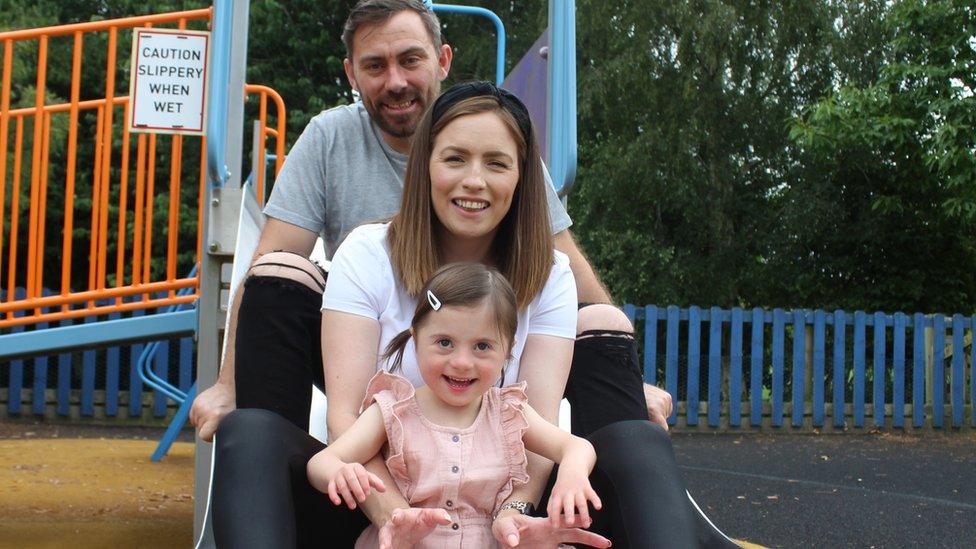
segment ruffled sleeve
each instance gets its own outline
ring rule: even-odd
[[[386,464],[391,474],[399,486],[406,486],[410,483],[403,451],[404,443],[404,430],[400,416],[405,415],[414,398],[415,392],[413,385],[403,377],[380,370],[373,377],[369,383],[360,410],[360,414],[374,402],[378,403],[383,419],[388,441],[388,454],[386,460]]]
[[[527,458],[523,438],[523,432],[529,427],[523,411],[527,399],[525,392],[526,383],[522,382],[499,389],[491,389],[496,392],[500,405],[501,426],[506,455],[509,466],[509,479],[496,498],[496,508],[510,496],[516,486],[524,485],[530,480],[527,471]]]

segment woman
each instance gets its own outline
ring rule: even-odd
[[[572,359],[576,317],[575,284],[565,256],[554,251],[548,220],[541,163],[527,110],[516,97],[488,83],[461,84],[443,93],[420,123],[412,145],[400,211],[389,224],[362,226],[351,234],[335,254],[323,300],[322,343],[330,438],[335,438],[355,421],[367,382],[380,366],[377,353],[408,324],[421,286],[440,265],[458,261],[478,261],[494,266],[512,282],[520,309],[519,330],[505,382],[526,381],[529,404],[554,423]],[[275,489],[256,492],[236,478],[233,488],[224,488],[230,479],[277,467],[295,469],[323,447],[300,430],[266,412],[240,410],[221,424],[215,494],[215,531],[218,541],[237,546],[293,539],[300,543],[350,546],[369,519],[380,528],[380,537],[407,547],[443,522],[443,515],[435,510],[408,509],[404,498],[393,490],[371,496],[361,505],[365,515],[335,508],[298,473]],[[640,451],[640,440],[660,437],[659,429],[648,422],[628,421],[598,429],[590,436],[599,458],[592,480],[605,508],[594,516],[594,529],[607,533],[617,547],[694,546],[694,525],[674,466],[647,468]],[[553,528],[547,520],[532,517],[532,510],[546,507],[542,499],[552,464],[530,455],[528,483],[514,491],[494,524],[502,540],[515,533],[522,546],[554,547],[559,543],[600,543],[600,536],[574,528]],[[258,445],[248,434],[274,432],[263,456],[245,448]],[[375,460],[367,466],[390,486],[394,484],[381,460]],[[233,527],[232,508],[243,509],[238,500],[247,502],[247,520]],[[654,479],[652,473],[661,469],[675,474]],[[405,376],[416,384],[410,365],[405,363]],[[219,458],[223,453],[233,457],[233,465]],[[244,522],[263,526],[252,530]]]

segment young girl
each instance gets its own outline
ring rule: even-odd
[[[526,449],[560,464],[547,509],[552,525],[590,526],[587,501],[599,510],[602,504],[587,479],[597,457],[591,444],[547,422],[525,402],[524,383],[501,388],[503,370],[510,357],[517,321],[516,298],[511,286],[498,271],[478,263],[453,263],[438,270],[423,289],[410,326],[390,342],[383,358],[391,362],[390,373],[381,370],[370,380],[359,419],[340,437],[308,462],[308,480],[337,506],[344,502],[351,510],[374,490],[385,491],[383,481],[360,465],[381,451],[396,485],[412,507],[442,508],[452,521],[434,530],[416,547],[496,547],[491,525],[497,512],[519,506],[505,503],[516,485],[528,482]],[[396,374],[410,339],[414,339],[417,361],[425,385],[415,390],[410,382]],[[358,539],[356,548],[378,546],[377,529],[371,525]],[[516,545],[517,539],[505,539],[505,545]]]

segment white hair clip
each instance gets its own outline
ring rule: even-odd
[[[428,302],[433,310],[438,311],[441,307],[441,303],[439,299],[434,295],[432,291],[428,290],[426,294]]]

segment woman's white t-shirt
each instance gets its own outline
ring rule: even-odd
[[[377,352],[381,355],[392,338],[409,327],[416,308],[417,300],[409,295],[395,276],[387,240],[388,224],[367,224],[354,229],[338,248],[333,258],[324,293],[322,308],[371,318],[378,321],[380,326],[380,338]],[[510,362],[506,365],[504,384],[512,384],[518,380],[519,362],[528,334],[538,334],[574,339],[576,334],[577,304],[576,287],[567,256],[556,250],[553,265],[548,279],[542,290],[518,316],[518,325]],[[414,342],[411,338],[404,352],[401,372],[416,388],[424,384],[417,365]],[[389,367],[384,361],[378,361],[376,370]]]

